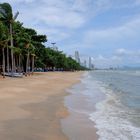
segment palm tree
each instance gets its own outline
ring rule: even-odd
[[[30,44],[28,44],[30,43],[26,44],[25,48],[27,49],[27,53],[26,64],[26,77],[29,71],[29,57],[30,55],[29,50]]]
[[[20,48],[14,47],[13,49],[14,57],[15,61],[14,59],[15,65],[16,68],[15,69],[17,68],[17,71],[15,72],[21,72],[21,59],[22,53],[21,55],[22,51]]]
[[[12,9],[11,5],[8,3],[4,3],[0,4],[0,10],[1,18],[0,18],[5,24],[6,25],[7,25],[9,29],[10,39],[10,45],[12,49],[14,47],[13,42],[13,36],[12,25],[15,20],[17,17],[19,13],[18,11],[15,15],[16,16],[13,16]],[[15,68],[14,64],[14,60],[13,51],[11,48],[11,71],[13,74],[14,70],[14,66]],[[7,47],[7,69],[9,73],[9,50]]]
[[[34,71],[34,69],[35,57],[35,53],[33,53],[31,54],[32,58],[32,75]]]
[[[2,41],[0,41],[0,46],[2,49],[2,66],[3,78],[5,78],[5,54],[4,49],[5,51],[4,47],[5,49],[6,40]]]
[[[2,60],[3,58],[2,63],[3,77],[5,77],[5,47],[7,46],[8,40],[7,29],[5,25],[4,27],[4,25],[0,20],[0,46],[2,49]]]
[[[31,69],[33,70],[34,64],[34,53],[33,55],[34,50],[34,46],[33,46],[31,38],[27,41],[30,41],[26,44],[25,48],[27,49],[27,53],[26,64],[26,75],[29,74],[30,76]],[[32,57],[32,68],[31,68],[30,63],[30,54]]]
[[[2,48],[3,60],[3,78],[5,78],[5,58],[4,47]]]

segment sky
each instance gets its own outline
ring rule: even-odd
[[[24,26],[29,28],[33,28],[37,30],[38,34],[46,34],[48,38],[48,43],[47,41],[46,46],[51,46],[51,42],[56,42],[56,46],[61,50],[68,55],[74,56],[74,51],[79,51],[81,61],[88,60],[88,56],[92,58],[92,63],[97,67],[120,67],[125,66],[140,67],[140,0],[10,0],[6,1],[4,0],[0,0],[1,3],[6,2],[10,3],[13,8],[13,13],[16,13],[16,11],[19,11],[19,15],[17,19],[21,22],[23,22]]]

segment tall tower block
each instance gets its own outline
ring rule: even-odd
[[[79,52],[77,51],[75,51],[75,59],[80,65],[80,61]]]

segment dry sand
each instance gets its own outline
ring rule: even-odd
[[[63,99],[66,94],[64,90],[69,87],[73,84],[77,82],[79,77],[81,73],[63,73],[43,73],[28,77],[21,78],[8,78],[0,80],[0,140],[67,140],[66,136],[62,132],[60,126],[60,119],[68,115],[67,109],[63,107]]]
[[[54,73],[46,73],[36,74],[33,76],[21,78],[10,78],[0,79],[0,140],[68,140],[67,136],[63,134],[60,123],[60,120],[68,115],[67,109],[64,106],[64,96],[68,94],[66,94],[65,89],[70,87],[74,84],[78,82],[80,77],[82,73],[80,72],[58,72]]]

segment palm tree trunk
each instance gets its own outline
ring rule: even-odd
[[[34,54],[32,57],[32,75],[34,71]]]
[[[12,29],[12,23],[10,23],[10,36],[11,50],[11,71],[13,76],[14,68],[14,62],[13,51],[12,47],[13,49],[13,42]]]
[[[23,57],[24,56],[20,55],[20,64],[21,72],[25,73],[23,72],[26,72],[24,70],[23,61]]]
[[[9,74],[9,67],[10,69],[9,64],[9,48],[7,46],[7,71]]]
[[[30,56],[29,54],[28,65],[28,75],[30,76],[31,69],[30,68]]]
[[[16,57],[17,56],[13,55],[13,72],[16,72]]]
[[[18,64],[19,72],[21,72],[21,54],[19,54],[19,60]]]
[[[29,60],[29,50],[28,50],[26,63],[26,76],[28,72]]]
[[[5,58],[4,47],[2,48],[3,60],[3,78],[5,78]]]

